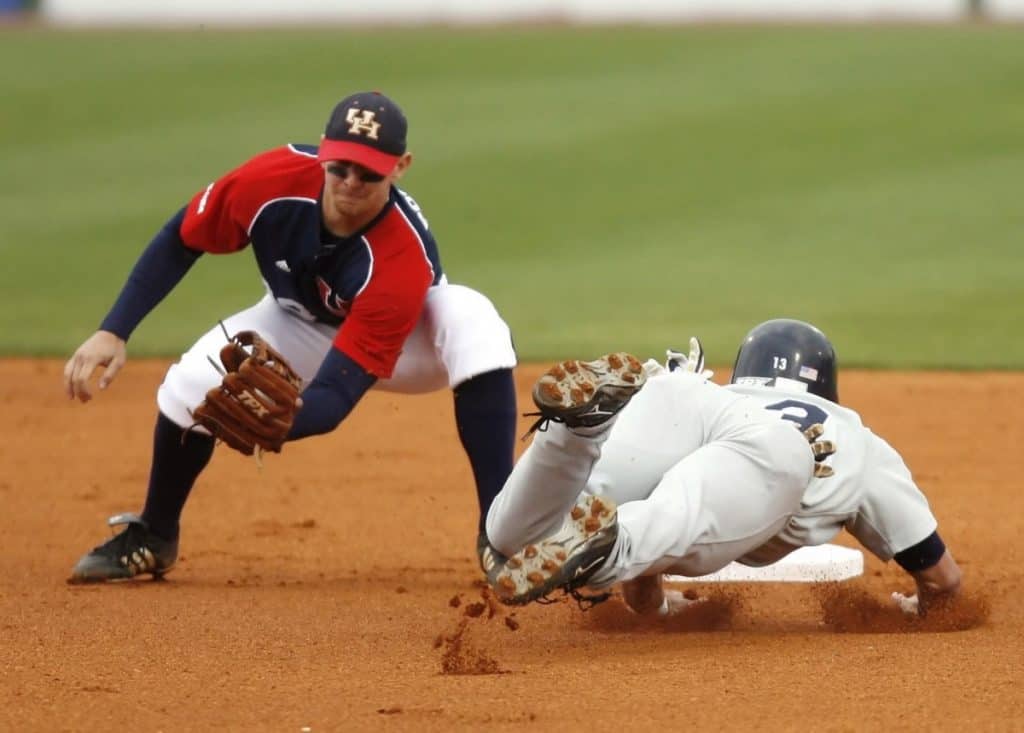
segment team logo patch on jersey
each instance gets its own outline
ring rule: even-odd
[[[349,123],[348,132],[354,135],[364,135],[373,140],[378,140],[378,133],[382,124],[375,120],[375,112],[370,110],[362,110],[355,108],[350,108],[347,112],[345,121]]]
[[[352,303],[343,299],[334,292],[323,278],[318,276],[316,279],[316,283],[320,298],[326,310],[341,319],[347,317]]]

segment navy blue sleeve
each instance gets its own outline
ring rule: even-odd
[[[370,374],[351,358],[333,346],[322,363],[315,378],[304,390],[301,396],[303,404],[296,416],[287,440],[296,440],[310,436],[329,432],[338,426],[355,405],[376,381],[376,377]]]
[[[126,341],[141,321],[181,280],[202,253],[188,248],[183,243],[179,231],[185,212],[183,207],[163,227],[154,237],[135,265],[113,307],[100,325],[100,330],[110,331]]]
[[[936,530],[922,541],[907,549],[895,554],[894,559],[901,567],[909,573],[921,572],[937,564],[947,549]]]

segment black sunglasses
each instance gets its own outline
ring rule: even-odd
[[[326,166],[326,170],[330,173],[342,179],[346,179],[353,170],[359,180],[367,183],[378,183],[384,180],[386,176],[369,170],[354,163],[347,163],[333,162]]]

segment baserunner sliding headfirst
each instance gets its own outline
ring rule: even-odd
[[[591,361],[562,361],[540,377],[532,393],[540,415],[535,436],[490,509],[486,527],[492,545],[485,557],[488,580],[498,597],[508,604],[527,604],[560,590],[594,601],[618,583],[628,607],[641,614],[669,615],[691,603],[678,592],[662,588],[662,574],[696,577],[713,573],[734,561],[754,568],[772,564],[800,547],[825,544],[845,528],[882,561],[894,559],[915,579],[916,593],[892,597],[904,612],[925,614],[931,605],[960,591],[961,572],[939,536],[935,518],[898,452],[863,425],[858,413],[839,405],[835,351],[821,330],[801,321],[778,319],[754,327],[740,346],[730,386],[711,383],[699,341],[692,339],[689,356],[674,355],[665,367],[619,352]]]

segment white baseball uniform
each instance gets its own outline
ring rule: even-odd
[[[508,555],[556,531],[581,492],[610,496],[618,505],[619,535],[614,552],[590,583],[595,588],[657,572],[696,576],[715,572],[734,560],[754,567],[773,563],[800,546],[827,543],[844,527],[883,561],[926,538],[936,527],[936,521],[898,453],[867,429],[854,411],[810,394],[753,386],[717,386],[702,377],[680,371],[670,372],[649,361],[647,384],[615,418],[599,428],[569,430],[556,422],[537,434],[488,512],[487,533],[494,548]],[[827,460],[835,475],[815,479],[813,456],[801,429],[817,422],[824,425],[823,439],[835,442],[838,451]]]

